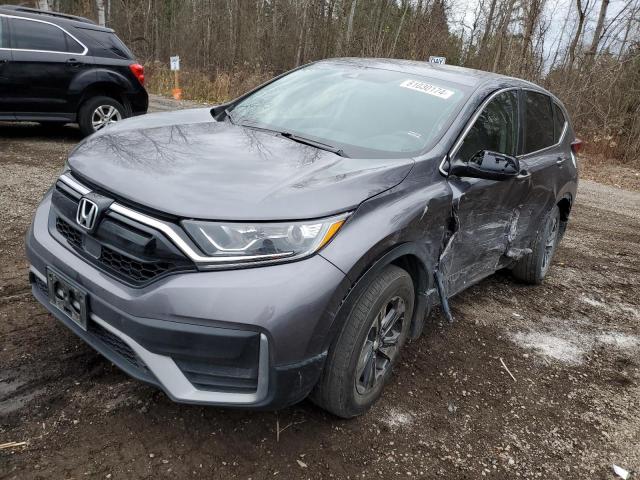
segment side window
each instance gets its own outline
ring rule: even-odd
[[[513,90],[498,94],[484,109],[465,137],[457,153],[455,158],[465,161],[469,159],[480,150],[487,150],[510,155],[516,155],[518,128],[518,108],[517,91]]]
[[[524,153],[531,153],[545,148],[554,144],[554,123],[552,109],[552,105],[550,97],[541,93],[530,91],[524,91],[525,101],[525,138]]]
[[[561,109],[558,105],[554,103],[553,105],[554,111],[554,143],[556,143],[560,140],[566,121],[563,113]]]
[[[13,18],[11,19],[12,31],[12,48],[17,49],[48,51],[63,52],[67,52],[67,46],[66,35],[61,29],[46,23],[32,21]]]
[[[7,48],[9,47],[8,36],[8,29],[7,27],[5,18],[1,17],[0,18],[0,48]]]
[[[69,35],[65,34],[66,42],[66,49],[63,51],[70,53],[81,54],[85,51],[84,47],[71,37]]]

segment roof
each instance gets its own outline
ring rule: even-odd
[[[104,31],[112,32],[113,30],[109,28],[100,26],[91,20],[86,18],[52,11],[47,11],[30,8],[17,5],[0,5],[0,13],[13,16],[26,18],[45,21],[51,23],[62,26]]]
[[[503,83],[508,82],[520,86],[527,85],[542,90],[542,88],[525,80],[485,71],[451,65],[446,65],[414,60],[374,58],[336,58],[320,61],[322,62],[345,63],[366,68],[374,68],[390,70],[427,77],[466,86],[473,89],[487,83]]]

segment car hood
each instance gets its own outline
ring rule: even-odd
[[[146,115],[120,122],[86,139],[70,155],[69,162],[72,172],[119,198],[169,214],[185,218],[225,220],[284,220],[322,217],[352,209],[366,199],[398,184],[407,176],[413,164],[412,159],[362,159],[346,158],[266,132],[234,125],[227,121],[219,122],[212,119],[207,108]]]

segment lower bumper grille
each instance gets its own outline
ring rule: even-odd
[[[143,363],[129,346],[117,336],[102,327],[94,322],[90,322],[88,329],[88,331],[110,349],[133,367],[141,370],[148,371],[147,367]]]

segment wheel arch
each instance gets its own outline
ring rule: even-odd
[[[388,265],[395,265],[407,271],[411,277],[414,285],[415,297],[414,309],[411,321],[410,337],[414,339],[418,337],[422,331],[427,316],[430,310],[432,297],[430,293],[433,285],[433,272],[425,260],[423,250],[415,242],[406,242],[396,246],[382,254],[358,275],[341,299],[327,336],[324,351],[328,350],[337,337],[354,305],[374,278]]]
[[[122,104],[127,111],[127,115],[129,116],[131,111],[131,107],[125,94],[126,90],[122,85],[116,83],[103,81],[98,81],[89,85],[82,91],[78,103],[78,111],[85,102],[94,97],[99,96],[104,96],[112,98]]]

